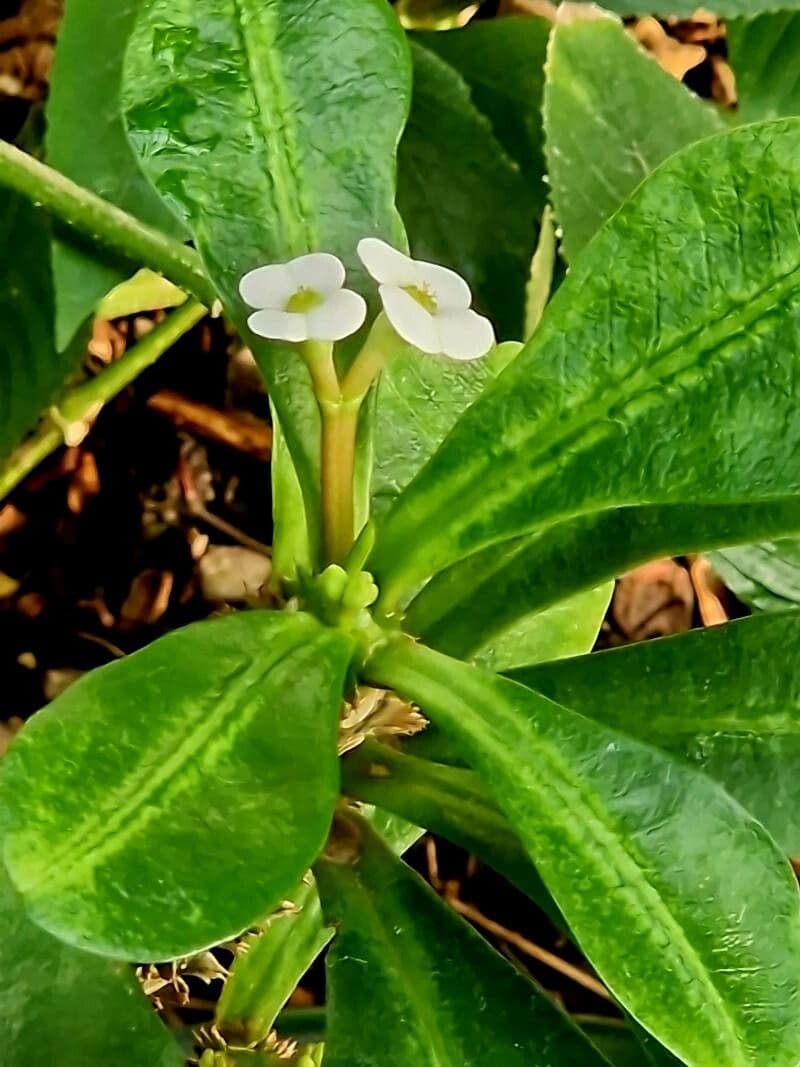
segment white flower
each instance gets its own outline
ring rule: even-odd
[[[245,274],[241,280],[239,290],[244,303],[257,310],[248,318],[248,325],[252,332],[262,337],[293,342],[313,341],[334,342],[355,333],[365,321],[367,304],[360,295],[344,288],[345,268],[336,256],[326,253],[309,253],[287,263],[261,266]]]
[[[363,238],[358,245],[358,254],[370,275],[377,281],[385,313],[395,331],[408,343],[428,354],[442,354],[457,360],[472,360],[485,355],[496,343],[491,322],[471,309],[472,298],[469,286],[461,276],[442,266],[414,260],[377,238]]]

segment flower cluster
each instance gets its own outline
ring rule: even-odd
[[[375,237],[359,241],[358,254],[367,271],[378,284],[384,312],[395,332],[407,343],[428,354],[441,354],[457,360],[473,360],[486,354],[496,341],[491,323],[471,309],[472,297],[468,284],[460,275],[442,266],[414,260]],[[254,311],[247,322],[252,332],[262,337],[298,343],[306,341],[335,342],[355,333],[366,320],[366,303],[360,295],[345,288],[345,269],[339,258],[327,253],[310,253],[283,264],[266,265],[250,271],[240,280],[240,296]]]

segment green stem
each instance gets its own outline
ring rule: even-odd
[[[356,445],[360,406],[358,402],[338,402],[333,404],[323,401],[320,405],[322,424],[322,453],[321,457],[322,497],[326,560],[331,563],[342,563],[352,548],[354,539],[354,474]]]
[[[14,190],[48,211],[65,224],[89,239],[99,243],[137,266],[146,266],[160,273],[210,308],[216,300],[216,294],[204,271],[200,257],[195,250],[142,223],[134,217],[8,143],[0,141],[0,183]]]
[[[362,401],[383,368],[391,357],[404,343],[393,328],[382,311],[377,317],[363,347],[354,360],[344,378],[341,389],[343,398],[350,401]]]
[[[100,407],[116,395],[204,317],[206,310],[197,300],[190,300],[144,337],[123,356],[95,377],[69,390],[36,432],[11,455],[0,471],[0,500],[15,487],[43,460],[66,441],[71,427],[79,426],[95,416]]]

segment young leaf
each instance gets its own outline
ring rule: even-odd
[[[185,230],[174,215],[169,212],[142,173],[129,144],[120,115],[120,87],[124,52],[141,0],[117,0],[113,5],[98,4],[93,0],[68,0],[60,27],[48,98],[46,148],[47,162],[63,174],[141,219],[175,237],[183,237]],[[56,338],[58,349],[64,348],[100,299],[131,272],[127,266],[66,234],[60,234],[53,247],[53,267],[56,298]],[[103,47],[102,62],[86,62],[101,39]]]
[[[468,86],[453,68],[422,46],[411,43],[414,60],[414,87],[412,111],[399,151],[398,204],[406,224],[413,255],[452,267],[464,275],[473,289],[477,308],[492,319],[501,338],[518,340],[522,336],[526,280],[545,198],[543,185],[526,180],[495,137],[488,119],[472,103]]]
[[[156,960],[185,955],[236,934],[266,915],[292,890],[325,841],[338,790],[337,729],[343,679],[351,651],[349,639],[300,614],[246,612],[177,630],[132,656],[88,674],[28,723],[0,767],[0,816],[5,864],[34,921],[70,943],[123,959]]]
[[[596,8],[568,4],[562,6],[548,48],[544,105],[547,162],[553,206],[563,234],[563,249],[571,261],[643,178],[675,151],[725,127],[721,117],[667,72],[628,33],[621,22]]]
[[[800,498],[779,502],[738,506],[695,506],[673,505],[615,509],[561,523],[544,531],[488,547],[436,575],[412,602],[406,615],[405,629],[439,650],[459,658],[472,658],[480,648],[501,636],[521,618],[535,617],[549,608],[652,559],[739,544],[760,537],[786,534],[800,530]]]
[[[795,205],[800,192],[800,120],[783,120],[746,127],[705,140],[672,157],[643,183],[574,264],[531,341],[495,383],[469,410],[385,518],[370,565],[381,586],[383,606],[391,610],[419,581],[483,547],[582,513],[643,503],[734,504],[773,500],[800,493],[800,476],[794,458],[800,445],[800,411],[796,399],[800,244]]]
[[[788,853],[800,857],[800,666],[793,653],[800,645],[800,611],[752,618],[726,625],[514,672],[512,677],[556,701],[635,737],[675,753],[702,767],[759,819]]]
[[[150,1003],[146,1000],[129,967],[80,952],[51,937],[31,922],[5,874],[0,870],[0,919],[4,936],[0,939],[0,967],[4,976],[0,989],[0,1037],[3,1067],[31,1067],[49,1062],[64,1067],[181,1067],[185,1059],[168,1031],[159,1021]]]
[[[81,356],[72,348],[60,354],[56,349],[53,331],[53,290],[50,266],[50,231],[43,214],[20,196],[7,190],[0,190],[0,247],[3,251],[0,266],[0,428],[0,456],[10,451],[35,424],[39,416],[55,399],[66,378],[79,367]]]
[[[414,39],[435,53],[457,71],[469,86],[474,105],[489,119],[495,136],[505,151],[519,166],[530,190],[543,196],[542,179],[545,172],[541,108],[544,80],[544,64],[551,23],[547,18],[526,15],[474,21],[463,28],[450,31],[421,32],[414,35]],[[430,132],[435,137],[435,125]]]
[[[394,206],[396,146],[410,105],[410,65],[406,43],[396,18],[384,0],[283,0],[151,0],[143,7],[128,50],[122,95],[128,129],[143,168],[169,206],[185,218],[227,312],[251,345],[265,377],[299,478],[312,530],[318,527],[319,422],[307,372],[296,353],[251,336],[246,328],[247,311],[237,293],[240,276],[257,265],[283,261],[305,252],[323,250],[337,254],[349,268],[349,286],[374,295],[354,251],[359,238],[374,234],[402,246],[404,233]]]
[[[603,1067],[604,1060],[547,997],[502,959],[381,842],[365,821],[350,813],[346,817],[347,838],[315,866],[325,917],[338,931],[327,960],[328,992],[326,1067],[409,1067],[481,1067],[493,1061],[511,1067],[560,1067],[579,1063],[583,1067]]]
[[[800,541],[796,539],[787,539],[774,543],[770,542],[717,552],[710,556],[711,563],[726,585],[738,598],[754,608],[767,611],[783,611],[800,603]]]
[[[718,786],[704,775],[661,752],[570,711],[517,684],[404,640],[385,646],[366,667],[369,678],[417,702],[434,723],[450,733],[474,768],[481,774],[528,851],[584,952],[625,1008],[689,1067],[764,1067],[792,1067],[800,1056],[800,1020],[795,1007],[800,990],[800,896],[794,874],[766,831]]]
[[[743,122],[800,114],[800,89],[796,75],[797,56],[800,51],[800,15],[783,12],[733,20],[727,26],[728,58],[736,76],[737,118]],[[782,2],[780,8],[789,9],[794,5]]]

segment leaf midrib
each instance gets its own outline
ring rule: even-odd
[[[537,810],[549,813],[548,824],[557,825],[569,836],[569,828],[563,819],[564,811],[575,815],[577,795],[583,816],[580,821],[581,830],[591,835],[595,848],[588,850],[591,861],[587,866],[599,866],[611,857],[607,844],[614,845],[628,871],[620,876],[618,865],[602,864],[607,871],[617,872],[616,883],[644,887],[646,892],[634,898],[646,904],[642,911],[651,921],[647,928],[651,938],[656,928],[667,934],[665,942],[659,941],[659,952],[665,956],[664,942],[670,948],[669,958],[675,960],[674,974],[689,971],[696,981],[682,985],[688,1000],[690,991],[702,1010],[708,1003],[701,990],[710,995],[717,1008],[716,1017],[725,1023],[728,1038],[732,1039],[737,1059],[727,1059],[728,1067],[752,1067],[742,1056],[737,1024],[703,960],[657,889],[645,874],[645,867],[628,841],[622,840],[603,817],[606,805],[573,775],[569,766],[555,747],[547,742],[532,722],[541,763],[548,772],[547,789],[539,787],[534,776],[526,780],[525,792],[534,792],[537,798]],[[461,704],[460,711],[446,713],[458,732],[463,732],[465,723],[477,721],[478,733],[469,728],[469,743],[479,745],[482,763],[489,751],[494,754],[488,762],[504,768],[510,752],[528,752],[528,765],[532,764],[530,738],[516,726],[514,709],[505,717],[505,725],[511,724],[517,736],[515,742],[507,734],[498,737],[493,725],[497,720],[486,721],[473,710],[484,702],[485,694],[476,691],[474,700],[468,702],[451,688],[426,674],[423,682],[428,695],[434,687],[438,692],[436,699],[440,707],[452,705],[454,698]],[[561,804],[553,804],[552,795],[560,778],[567,788]],[[575,853],[587,855],[585,837],[571,835]],[[683,946],[683,953],[675,953],[675,944]],[[554,892],[556,902],[563,906]]]
[[[288,105],[289,91],[281,66],[273,0],[230,0],[248,69],[250,84],[263,138],[262,143],[267,164],[265,176],[271,181],[278,215],[283,225],[289,250],[295,254],[311,251],[316,247],[316,237],[309,212],[305,209],[305,170],[290,117],[292,112]],[[263,25],[265,32],[270,38],[263,49],[256,50],[253,27]],[[284,120],[275,122],[276,114]]]
[[[106,793],[101,806],[54,850],[50,849],[34,865],[40,873],[25,876],[24,865],[20,877],[15,878],[19,891],[29,896],[44,888],[50,893],[57,887],[62,887],[75,881],[83,869],[91,869],[110,851],[115,852],[138,829],[137,818],[152,808],[154,818],[158,811],[151,803],[151,799],[177,780],[181,770],[207,746],[237,712],[242,694],[268,676],[275,666],[289,657],[309,639],[305,633],[289,645],[279,646],[270,659],[254,661],[243,671],[239,665],[220,683],[225,696],[208,715],[206,702],[198,702],[195,714],[178,717],[174,728],[163,735],[155,752],[149,753],[146,762],[142,760],[117,788]],[[259,708],[255,700],[250,715],[243,718],[242,726],[247,724]]]

